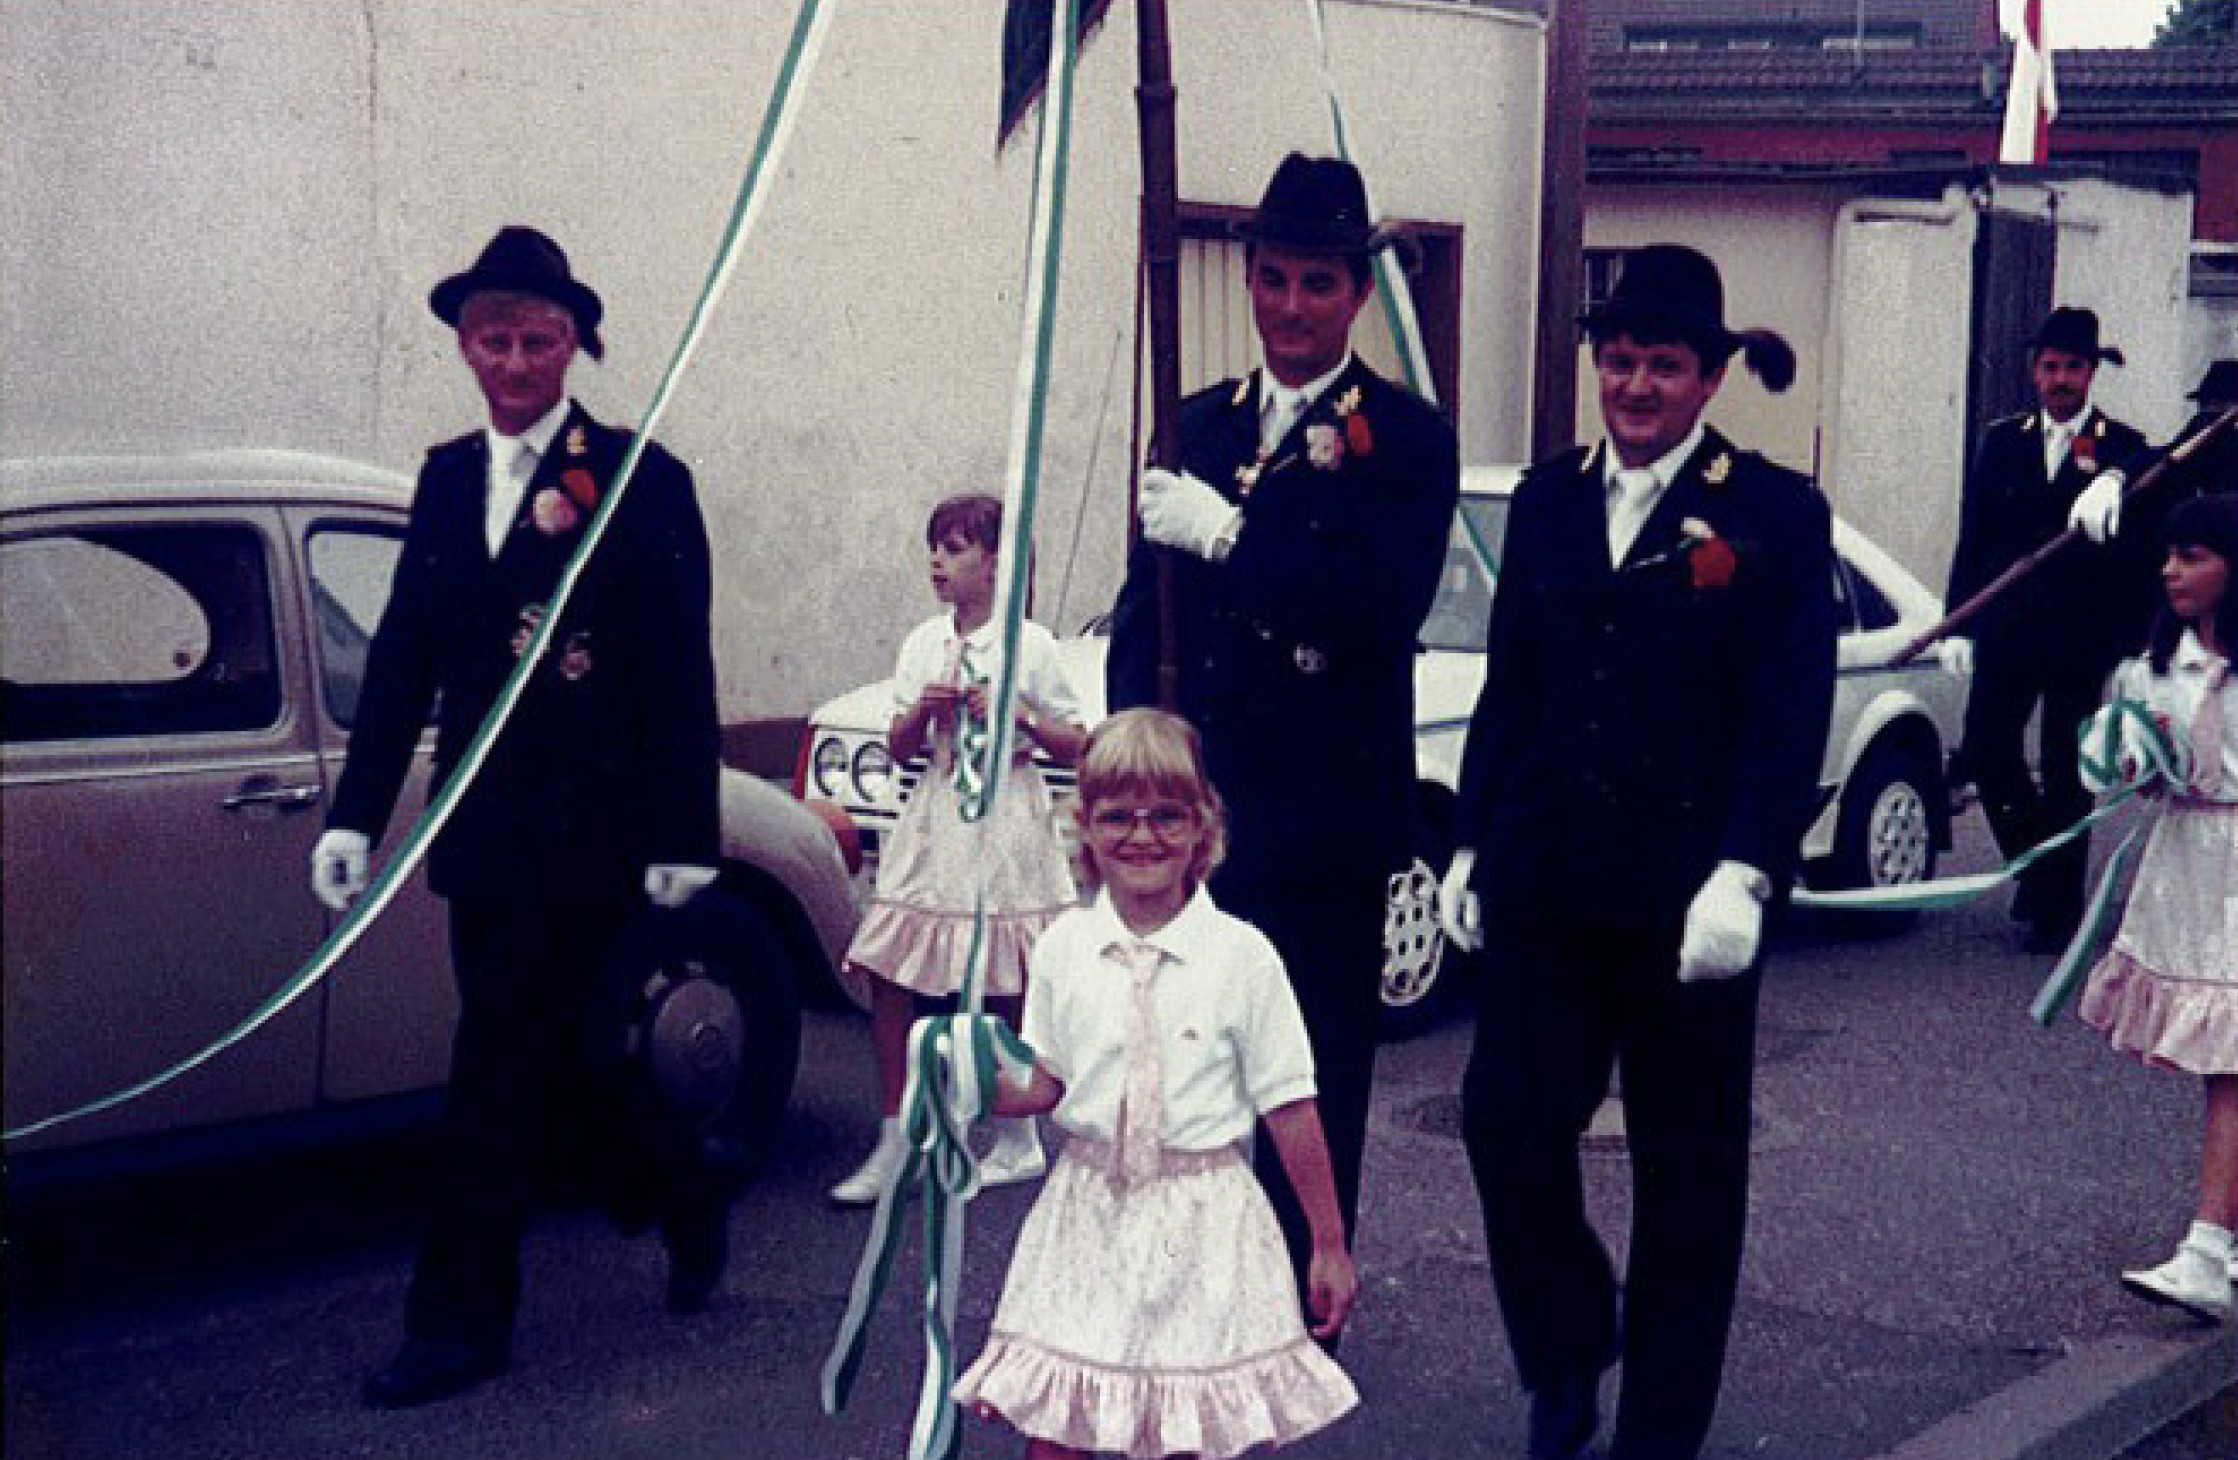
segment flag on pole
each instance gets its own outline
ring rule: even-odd
[[[2003,27],[2015,40],[2012,67],[1999,151],[2000,163],[2040,164],[2048,159],[2048,127],[2058,112],[2051,51],[2045,32],[2043,11],[2047,0],[2001,0]]]
[[[1055,0],[1006,0],[1004,23],[1000,109],[997,147],[1001,148],[1039,96],[1046,82]],[[1084,45],[1109,9],[1110,0],[1085,0],[1079,6],[1075,45]]]

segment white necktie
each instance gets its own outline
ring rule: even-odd
[[[518,513],[522,497],[534,469],[535,452],[523,438],[493,437],[492,456],[493,463],[485,514],[485,537],[491,556],[497,555]]]
[[[1608,543],[1612,567],[1620,565],[1649,514],[1657,485],[1657,478],[1652,470],[1644,468],[1629,468],[1617,471],[1609,488],[1607,519]]]
[[[2047,480],[2056,477],[2065,461],[2077,422],[2052,422],[2047,420],[2044,437],[2046,474]]]
[[[1262,455],[1271,455],[1279,446],[1305,408],[1304,392],[1275,384],[1271,389],[1268,403],[1262,419],[1260,446]]]

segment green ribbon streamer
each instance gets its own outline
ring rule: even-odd
[[[565,606],[624,494],[678,380],[692,355],[765,201],[774,163],[797,119],[799,99],[825,29],[824,0],[803,0],[749,163],[715,259],[695,301],[684,332],[616,472],[512,672],[457,765],[359,902],[344,916],[310,959],[233,1030],[146,1080],[68,1110],[6,1131],[3,1138],[16,1141],[124,1105],[198,1068],[251,1036],[320,982],[394,900],[475,778],[556,634]]]
[[[910,1440],[910,1460],[947,1460],[961,1444],[951,1394],[955,1378],[954,1323],[968,1205],[980,1185],[967,1138],[1000,1071],[1030,1068],[1032,1052],[1000,1021],[981,1014],[987,948],[984,901],[975,910],[958,1016],[919,1021],[911,1035],[902,1120],[909,1155],[881,1192],[821,1384],[823,1408],[834,1415],[843,1407],[861,1363],[869,1317],[887,1285],[899,1234],[893,1211],[913,1187],[924,1191],[921,1329],[926,1353]],[[985,735],[957,734],[959,813],[966,822],[981,822],[1000,788],[1012,751],[1031,534],[1040,478],[1060,265],[1080,0],[1066,0],[1063,20],[1053,26],[1047,86],[1037,132],[1021,352],[1015,381],[995,617],[1001,624],[1003,654],[990,686]]]

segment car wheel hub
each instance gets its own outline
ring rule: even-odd
[[[1914,786],[1900,780],[1884,788],[1873,804],[1867,826],[1867,840],[1873,886],[1907,885],[1923,880],[1928,871],[1931,852],[1931,828],[1926,804]]]
[[[1386,1006],[1407,1007],[1424,999],[1435,985],[1444,954],[1444,937],[1436,916],[1438,877],[1427,862],[1417,857],[1410,867],[1390,878],[1387,898],[1382,996]]]
[[[646,1064],[655,1084],[675,1109],[701,1114],[722,1108],[740,1085],[746,1043],[745,1015],[734,992],[696,963],[656,976],[655,987],[648,989]]]

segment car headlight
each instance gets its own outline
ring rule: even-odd
[[[894,766],[892,756],[882,741],[872,738],[857,749],[852,759],[851,778],[854,789],[867,805],[882,807],[888,805],[893,786]]]
[[[837,799],[843,795],[849,756],[844,742],[837,737],[825,737],[816,745],[812,761],[811,776],[816,789],[826,797]]]

